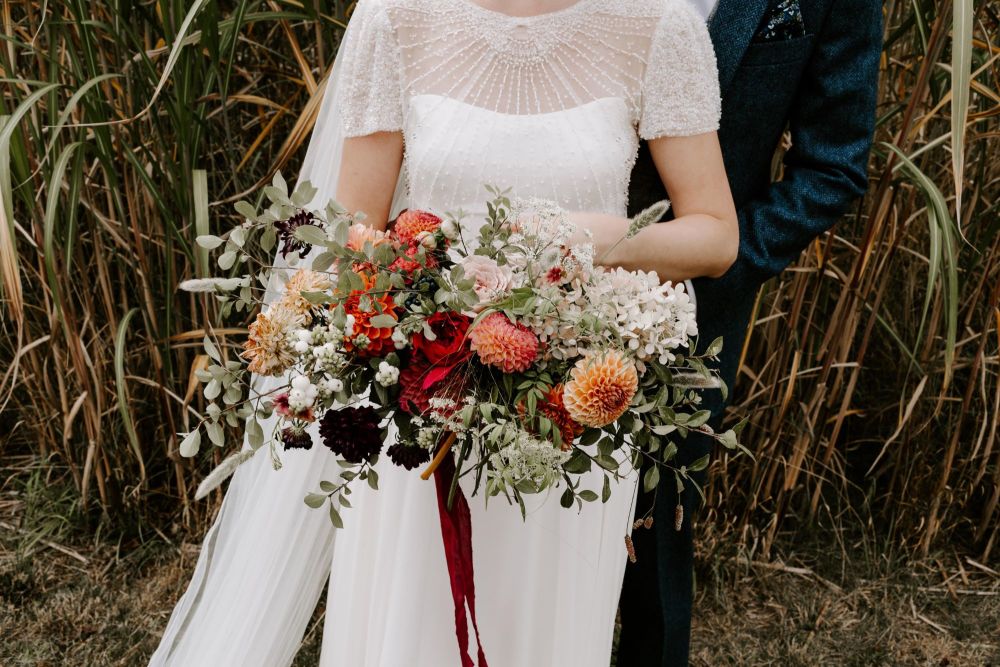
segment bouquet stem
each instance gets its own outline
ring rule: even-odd
[[[434,458],[420,475],[423,480],[428,480],[433,474],[450,451],[456,440],[456,433],[448,433]]]

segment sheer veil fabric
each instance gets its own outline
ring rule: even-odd
[[[406,148],[402,173],[394,198],[394,212],[409,204],[441,213],[464,210],[463,234],[472,235],[483,219],[487,185],[511,187],[518,196],[552,199],[565,208],[625,215],[628,181],[640,140],[717,130],[720,106],[714,53],[703,21],[681,0],[579,0],[565,9],[522,19],[488,10],[470,0],[359,0],[331,74],[300,178],[317,185],[316,207],[335,195],[344,137],[401,130]],[[206,537],[191,582],[173,612],[150,666],[289,666],[329,575],[330,579],[321,662],[322,667],[447,667],[460,665],[434,485],[383,460],[378,465],[381,490],[357,489],[343,514],[346,528],[334,534],[326,512],[306,509],[302,496],[339,472],[333,457],[318,443],[311,450],[282,453],[283,469],[274,471],[266,451],[260,452],[234,474],[217,518]],[[634,475],[613,484],[612,500],[569,512],[559,506],[559,491],[529,499],[527,520],[503,499],[470,498],[479,623],[491,667],[606,667],[610,655],[615,611],[626,559],[623,539],[629,530],[637,479]],[[599,493],[604,478],[595,471],[583,484]]]

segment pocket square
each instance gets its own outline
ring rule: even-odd
[[[769,42],[787,40],[805,36],[805,27],[799,0],[779,0],[769,11],[754,38],[753,42]]]

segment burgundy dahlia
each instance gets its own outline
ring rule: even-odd
[[[406,445],[398,442],[387,449],[387,453],[390,459],[395,465],[411,470],[429,461],[430,459],[430,452],[426,449],[422,447],[413,445]]]
[[[311,449],[313,443],[311,437],[304,427],[290,426],[282,430],[281,438],[285,449],[302,449],[306,450]]]
[[[309,211],[301,210],[286,220],[279,220],[274,222],[278,237],[282,244],[281,249],[282,258],[286,258],[289,253],[298,252],[301,259],[306,257],[312,246],[296,238],[293,234],[298,227],[312,224],[316,220]]]
[[[370,405],[361,407],[348,407],[341,409],[327,411],[320,422],[319,431],[324,445],[336,455],[351,463],[371,462],[381,451],[383,444],[382,436],[379,427],[380,419],[376,411]]]

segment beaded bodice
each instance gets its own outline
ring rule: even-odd
[[[488,196],[483,186],[513,187],[516,196],[549,198],[568,209],[624,214],[628,181],[640,139],[697,134],[718,128],[719,96],[714,54],[704,24],[682,0],[580,0],[564,9],[521,18],[486,9],[472,0],[360,0],[340,55],[345,91],[343,130],[348,137],[383,131],[404,132],[406,182],[410,204],[430,210],[479,212]]]

